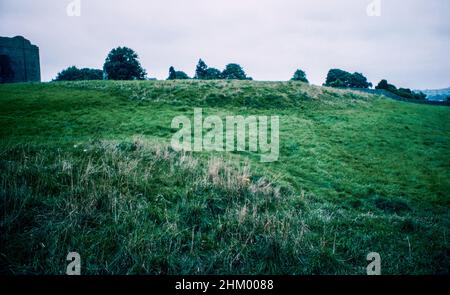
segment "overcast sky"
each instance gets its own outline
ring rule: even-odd
[[[52,80],[60,70],[69,66],[101,68],[109,50],[118,46],[129,46],[138,53],[142,64],[152,78],[167,79],[169,66],[173,65],[178,70],[182,70],[192,76],[199,58],[204,59],[208,66],[223,69],[226,64],[233,62],[241,64],[249,75],[258,80],[289,80],[296,68],[303,68],[312,84],[322,84],[329,68],[341,68],[345,70],[363,72],[374,84],[384,77],[397,86],[419,89],[450,87],[450,0],[381,0],[381,16],[368,17],[366,7],[375,0],[152,0],[81,0],[81,16],[67,16],[66,7],[74,0],[0,0],[0,37],[22,35],[40,47],[42,80],[47,81]]]

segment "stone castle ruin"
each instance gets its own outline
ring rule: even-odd
[[[21,36],[17,36],[12,38],[4,37],[0,37],[0,83],[31,82],[41,82],[40,69],[39,48],[28,40]]]

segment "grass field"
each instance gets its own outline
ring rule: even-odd
[[[379,252],[382,274],[449,274],[450,176],[450,108],[406,103],[361,93],[306,85],[300,82],[190,81],[86,82],[0,85],[0,242],[0,272],[18,274],[64,274],[67,266],[66,255],[74,251],[81,254],[83,274],[366,274],[368,252]],[[194,107],[202,107],[205,115],[280,115],[280,159],[272,163],[260,163],[258,154],[251,152],[217,153],[177,153],[168,146],[172,135],[171,120],[178,115],[192,116]]]

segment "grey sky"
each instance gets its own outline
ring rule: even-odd
[[[65,9],[72,0],[0,0],[0,36],[22,35],[40,47],[42,79],[48,81],[55,77],[58,71],[69,66],[101,68],[105,58],[110,49],[117,46],[127,46],[136,50],[149,76],[165,80],[170,65],[191,75],[200,56],[210,66],[222,69],[227,63],[236,62],[242,65],[248,74],[257,80],[288,80],[298,67],[306,71],[310,81],[315,84],[322,84],[329,69],[337,67],[345,70],[363,72],[374,84],[384,77],[397,86],[416,88],[442,88],[450,86],[450,0],[381,0],[381,17],[367,17],[366,6],[374,0],[146,0],[81,0],[81,17],[68,17]]]

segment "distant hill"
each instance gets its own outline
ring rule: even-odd
[[[438,101],[442,101],[446,100],[446,98],[450,96],[450,87],[445,89],[429,90],[415,90],[417,91],[421,91],[425,94],[427,95],[427,99],[429,100]]]

